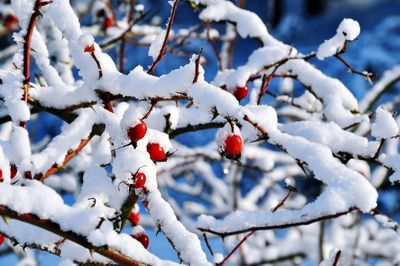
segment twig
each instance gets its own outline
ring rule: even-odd
[[[41,0],[36,0],[34,6],[32,15],[30,18],[26,34],[24,38],[23,53],[23,73],[24,77],[23,84],[24,94],[23,99],[26,103],[28,102],[30,83],[30,77],[31,57],[30,53],[31,49],[31,43],[33,31],[35,26],[37,22],[38,17],[41,15],[40,10],[44,5],[51,3],[51,1],[46,1],[42,2]],[[26,129],[27,121],[21,121],[20,125]]]
[[[91,57],[92,57],[96,64],[98,69],[98,78],[101,79],[103,75],[102,70],[102,68],[99,61],[96,56],[94,52],[90,52]]]
[[[164,57],[166,54],[166,49],[170,32],[171,31],[178,4],[179,4],[179,0],[175,0],[175,1],[172,8],[170,17],[164,40],[158,56],[151,66],[147,72],[149,74],[151,74],[154,70],[158,64]]]
[[[284,205],[284,204],[289,198],[292,192],[294,192],[297,190],[293,187],[289,186],[288,188],[289,188],[288,192],[285,196],[272,210],[272,212],[275,212]]]
[[[222,60],[219,52],[214,39],[212,37],[211,39],[210,30],[210,22],[206,22],[207,29],[206,32],[207,36],[207,40],[211,46],[214,53],[217,59],[218,65],[220,70],[222,70],[223,69]]]
[[[324,240],[325,222],[326,221],[321,221],[319,224],[319,239],[318,243],[319,251],[319,260],[322,261],[324,260],[324,252],[323,248]]]
[[[261,85],[259,94],[257,100],[257,105],[259,105],[263,96],[264,96],[268,89],[270,82],[272,79],[277,69],[277,67],[275,67],[274,71],[270,74],[268,76],[264,74],[262,79],[262,83]]]
[[[255,122],[250,119],[246,114],[243,119],[248,122],[252,125],[258,130],[262,133],[262,138],[267,139],[269,138],[268,133],[260,126]]]
[[[355,69],[342,57],[340,53],[336,54],[335,53],[335,57],[344,64],[351,74],[352,73],[353,73],[361,76],[365,78],[368,82],[372,84],[372,79],[375,75],[372,73],[364,71],[362,72]]]
[[[126,31],[122,36],[122,37],[119,49],[119,71],[122,73],[124,73],[124,68],[125,50],[126,44],[125,37]],[[130,0],[129,3],[130,7],[129,8],[128,19],[128,23],[129,25],[132,23],[134,14],[135,4],[135,0]],[[131,26],[129,28],[130,30]]]
[[[54,174],[65,167],[67,163],[75,157],[90,141],[95,135],[101,135],[104,130],[104,126],[99,125],[95,124],[97,125],[94,125],[91,132],[87,138],[81,140],[81,141],[77,148],[72,150],[69,150],[63,161],[64,162],[60,165],[55,164],[47,170],[45,174],[37,174],[34,178],[43,182],[45,179]]]
[[[385,141],[385,139],[381,139],[377,150],[373,157],[373,159],[377,159],[382,148]]]
[[[221,266],[228,261],[231,256],[252,234],[256,232],[256,230],[254,230],[250,232],[239,242],[237,244],[228,255],[224,258],[222,262],[217,264],[217,266]],[[289,186],[289,190],[286,196],[273,208],[272,212],[276,212],[280,207],[284,205],[285,201],[289,198],[292,192],[296,191],[297,190],[293,187]],[[205,235],[205,233],[202,234]]]
[[[217,266],[221,266],[225,264],[230,258],[233,254],[241,245],[243,243],[256,231],[252,231],[250,232],[235,246],[228,255],[224,258],[222,262],[216,264]]]
[[[153,110],[156,106],[158,102],[158,99],[151,99],[151,105],[149,109],[146,114],[142,117],[142,120],[147,119],[150,115]]]
[[[203,237],[205,241],[207,247],[211,255],[214,256],[214,253],[208,240],[206,233],[203,233]]]
[[[195,75],[193,80],[193,84],[197,82],[198,80],[198,79],[200,72],[200,62],[203,51],[203,48],[201,48],[197,58],[196,57],[195,66]]]
[[[237,230],[228,231],[222,232],[210,229],[204,228],[197,228],[203,232],[207,232],[221,237],[225,237],[253,231],[267,230],[278,229],[283,229],[291,227],[303,225],[307,225],[324,220],[335,218],[345,215],[357,209],[358,208],[352,207],[345,211],[332,214],[322,215],[318,217],[314,218],[305,218],[301,220],[293,221],[289,223],[280,223],[273,225],[269,225],[253,226],[248,228]]]
[[[333,262],[332,266],[337,266],[341,255],[341,250],[338,250],[335,256],[334,262]]]

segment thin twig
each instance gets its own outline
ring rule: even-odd
[[[34,178],[43,182],[45,179],[61,170],[66,166],[68,162],[74,158],[90,141],[95,135],[101,135],[104,130],[104,127],[99,125],[94,125],[91,132],[87,138],[81,140],[81,141],[77,148],[69,150],[64,159],[62,164],[60,165],[55,164],[46,171],[45,174],[37,174]]]
[[[341,254],[341,250],[338,250],[335,256],[334,262],[333,262],[332,266],[337,266],[338,265]]]
[[[217,59],[219,69],[222,70],[223,68],[222,60],[219,52],[214,39],[211,37],[210,32],[211,27],[210,22],[206,22],[207,29],[206,32],[207,36],[207,40],[211,46],[214,53]]]
[[[313,218],[305,218],[301,220],[289,222],[290,223],[279,223],[274,225],[270,225],[252,226],[244,229],[220,232],[212,229],[202,228],[197,228],[203,232],[207,232],[221,237],[225,237],[253,231],[268,230],[279,229],[283,229],[296,226],[307,225],[325,220],[336,218],[347,214],[358,209],[353,207],[345,211],[332,214],[323,215]]]
[[[170,32],[171,31],[178,4],[179,4],[179,0],[175,0],[175,1],[172,8],[170,17],[164,40],[161,48],[159,54],[156,59],[151,66],[147,72],[149,74],[151,74],[154,70],[158,64],[164,57],[166,54],[166,49]]]
[[[289,189],[287,193],[283,199],[272,209],[272,212],[275,212],[284,205],[284,204],[289,198],[292,192],[294,192],[297,190],[293,187],[289,186]]]
[[[96,64],[98,69],[98,78],[101,79],[103,75],[102,70],[102,68],[99,61],[96,56],[94,52],[90,52],[91,57],[92,57]]]
[[[222,262],[217,264],[222,266],[225,262],[226,263],[235,251],[248,239],[252,234],[256,232],[256,230],[254,230],[250,232],[239,242],[237,244],[231,251],[223,260]],[[291,193],[296,191],[297,190],[293,187],[289,186],[289,190],[286,196],[273,208],[272,212],[276,212],[279,208],[283,206],[287,199],[290,197]],[[202,234],[205,235],[205,233]]]
[[[41,15],[40,10],[44,5],[51,3],[51,1],[46,1],[42,2],[41,0],[36,0],[34,6],[32,14],[30,18],[26,34],[24,38],[23,53],[23,76],[24,74],[23,86],[24,92],[23,99],[27,104],[29,96],[30,80],[31,57],[31,42],[34,28],[37,22],[38,17]],[[26,129],[27,121],[21,121],[20,125]]]
[[[206,233],[203,233],[203,237],[205,241],[207,247],[211,255],[214,256],[214,253],[208,240]]]
[[[198,79],[200,72],[200,62],[203,51],[203,48],[201,48],[197,58],[196,57],[195,66],[195,75],[193,80],[193,84],[197,82],[198,80]]]
[[[335,57],[344,64],[351,74],[352,73],[359,75],[363,77],[370,83],[372,83],[372,79],[375,75],[372,73],[364,71],[362,72],[355,69],[341,56],[341,54],[337,53],[339,54],[335,54]]]
[[[126,44],[125,37],[126,31],[123,36],[122,34],[122,37],[119,49],[119,71],[122,73],[124,73],[124,68],[125,50]],[[128,19],[128,23],[129,25],[132,23],[134,14],[135,4],[135,0],[130,0],[129,3],[130,7],[129,8]],[[130,30],[131,26],[129,28]]]
[[[250,232],[239,242],[223,260],[222,262],[216,264],[217,266],[221,266],[225,264],[230,258],[233,254],[241,245],[243,243],[255,232],[255,230]]]

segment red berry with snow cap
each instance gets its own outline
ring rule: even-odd
[[[132,127],[128,129],[128,137],[130,138],[131,142],[135,144],[145,136],[147,131],[147,127],[145,123],[141,120],[139,123]]]
[[[166,155],[164,150],[160,145],[159,143],[149,143],[147,146],[147,152],[149,153],[151,160],[156,161],[165,161],[166,159]]]
[[[140,242],[143,246],[143,247],[147,249],[149,244],[149,239],[147,235],[143,232],[139,232],[141,233],[137,233],[131,236],[133,237],[133,238]]]
[[[140,172],[135,175],[134,176],[134,180],[135,182],[133,186],[136,189],[143,188],[146,182],[146,175],[144,173]]]
[[[242,86],[244,87],[236,87],[236,88],[233,94],[236,98],[239,102],[240,101],[245,98],[248,94],[248,87],[246,86]]]
[[[234,134],[235,135],[230,135],[225,139],[224,146],[224,151],[227,158],[232,159],[236,159],[240,157],[242,150],[243,146],[243,142],[241,136]]]
[[[1,246],[4,242],[5,238],[4,236],[0,234],[0,244]]]

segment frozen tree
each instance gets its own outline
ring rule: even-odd
[[[381,211],[376,203],[387,179],[393,184],[400,181],[400,157],[398,153],[399,121],[392,113],[399,102],[398,98],[391,98],[371,113],[370,109],[400,76],[399,66],[387,71],[359,103],[342,81],[328,76],[312,64],[312,60],[336,60],[356,78],[372,81],[374,74],[353,67],[345,59],[345,51],[360,34],[359,22],[345,18],[329,39],[324,41],[315,52],[305,54],[271,36],[260,17],[244,8],[246,1],[209,0],[169,1],[170,15],[168,21],[162,21],[150,10],[158,4],[151,1],[144,5],[131,1],[14,0],[0,3],[2,46],[0,53],[0,179],[0,231],[4,252],[17,252],[23,265],[36,265],[35,249],[61,256],[63,265],[85,264],[104,265],[178,265],[162,259],[148,250],[149,240],[146,231],[152,228],[166,236],[183,265],[289,265],[309,262],[324,265],[363,265],[376,258],[383,265],[400,264],[400,244],[398,224]],[[43,126],[37,118],[45,112],[63,120],[60,134],[34,143],[32,128]],[[235,42],[240,38],[256,39],[258,46],[241,66],[233,66]],[[177,141],[175,137],[207,129],[218,129],[211,143],[189,146]],[[163,74],[157,73],[157,67],[169,53],[179,56],[184,64]],[[174,28],[174,20],[179,8],[190,8],[185,15],[191,18],[184,28]],[[207,79],[203,65],[218,63],[219,73]],[[153,59],[150,67],[139,63],[127,70],[128,59],[139,61],[148,56]],[[214,251],[211,238],[221,238],[225,249],[223,253]],[[272,82],[279,82],[280,90],[276,93],[269,89]],[[130,53],[129,46],[139,46],[144,53]],[[65,194],[73,195],[73,204],[65,200]]]

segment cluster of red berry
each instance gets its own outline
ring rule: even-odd
[[[143,247],[147,249],[149,244],[149,239],[145,232],[138,232],[140,233],[133,234],[132,237],[138,241],[143,245]],[[139,212],[136,212],[132,211],[128,216],[128,220],[131,222],[133,226],[135,226],[139,224],[140,216]]]
[[[139,141],[144,138],[147,132],[147,127],[146,123],[141,119],[140,122],[133,126],[128,129],[127,134],[133,146],[136,147],[138,142]],[[147,151],[152,161],[166,161],[166,154],[164,150],[159,143],[148,143],[147,147]],[[144,188],[146,181],[146,175],[142,172],[138,171],[138,172],[131,175],[134,181],[133,188],[137,189]],[[131,236],[138,241],[147,249],[149,244],[149,239],[145,232],[140,232]],[[137,212],[132,212],[128,215],[128,219],[134,226],[138,225],[140,218],[140,214]]]
[[[143,138],[146,134],[147,130],[147,126],[143,120],[142,119],[139,123],[132,127],[128,129],[128,137],[130,138],[131,142],[134,146],[136,146],[137,142]],[[147,148],[147,152],[149,153],[151,160],[156,161],[165,161],[166,159],[166,154],[164,150],[159,143],[148,143]]]

